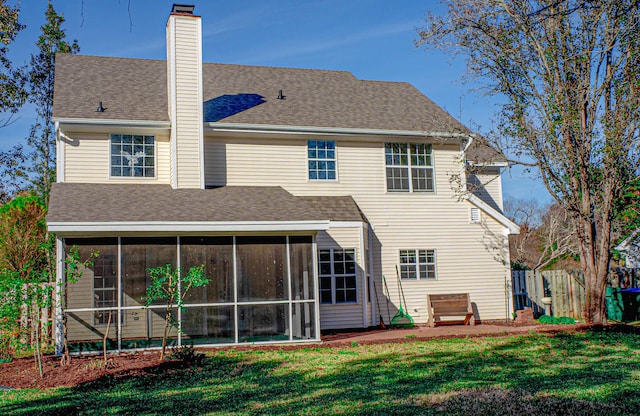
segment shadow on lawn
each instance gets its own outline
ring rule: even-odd
[[[203,366],[198,368],[154,367],[137,376],[105,377],[75,388],[59,390],[48,398],[25,401],[2,409],[4,414],[86,414],[121,413],[138,414],[355,414],[404,415],[435,414],[514,414],[615,415],[635,414],[640,403],[640,383],[631,376],[640,364],[631,357],[624,369],[619,356],[615,362],[600,354],[606,348],[620,348],[625,351],[637,351],[638,337],[590,333],[583,337],[560,334],[552,337],[538,336],[538,342],[523,347],[523,337],[503,338],[485,348],[469,348],[479,340],[457,340],[444,344],[448,348],[431,348],[439,342],[414,343],[415,348],[402,355],[395,353],[390,345],[339,349],[318,349],[275,352],[221,353],[208,358]],[[594,397],[587,400],[574,398],[592,391]],[[361,358],[367,351],[377,351],[373,357]]]

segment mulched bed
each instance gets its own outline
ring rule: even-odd
[[[128,375],[145,374],[151,369],[165,363],[159,363],[159,352],[147,353],[123,354],[117,356],[109,356],[108,365],[104,364],[102,356],[92,356],[72,357],[71,363],[65,366],[60,366],[60,357],[50,356],[45,357],[43,364],[45,377],[41,378],[32,358],[16,359],[9,363],[0,364],[0,385],[15,388],[47,388],[69,386],[75,386],[96,380],[107,375],[113,375],[124,376]]]
[[[119,355],[109,355],[108,365],[104,364],[102,356],[73,356],[70,364],[64,367],[60,366],[60,357],[48,356],[44,358],[44,377],[40,378],[38,371],[34,364],[33,358],[16,359],[11,362],[0,364],[0,388],[36,388],[41,389],[67,386],[72,387],[91,382],[106,376],[116,378],[132,376],[139,376],[159,371],[174,371],[188,365],[178,361],[159,361],[159,351],[149,351],[134,353],[123,353]],[[313,345],[313,347],[328,348],[348,346],[350,337],[366,334],[368,332],[358,331],[359,332],[328,334],[322,337],[327,343]],[[597,326],[575,325],[568,331],[582,331],[582,330],[619,332],[640,334],[640,328],[623,325]],[[235,346],[224,349],[245,350],[291,350],[303,348],[309,348],[309,344],[291,345]],[[380,337],[382,339],[363,342],[361,344],[395,343],[413,342],[425,339],[421,338],[410,339],[402,338],[391,339],[387,337]],[[537,332],[553,333],[562,331],[566,333],[567,327],[559,328],[552,325],[537,327]],[[456,336],[448,334],[436,338],[451,338]],[[504,333],[506,337],[515,333]],[[496,336],[494,333],[486,336]]]

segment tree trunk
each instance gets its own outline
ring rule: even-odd
[[[67,312],[63,309],[62,316],[62,323],[63,345],[63,354],[61,358],[61,365],[64,366],[70,363],[70,357],[68,345],[67,328],[68,328],[67,321]]]
[[[171,318],[171,314],[170,303],[168,303],[167,306],[165,317],[165,324],[163,337],[162,342],[162,346],[160,360],[164,360],[167,341],[168,336],[168,332]]]
[[[106,366],[108,362],[107,353],[107,344],[110,328],[112,317],[112,312],[110,309],[109,312],[107,324],[103,339],[103,357],[105,366]]]
[[[610,258],[610,254],[608,250],[598,250],[596,247],[596,229],[597,225],[590,221],[581,218],[579,226],[580,230],[578,234],[580,250],[581,263],[585,278],[585,302],[583,314],[585,321],[590,324],[602,324],[606,323],[606,300],[605,296]],[[609,228],[600,226],[600,239],[609,240],[611,232]],[[602,246],[608,247],[607,243]]]

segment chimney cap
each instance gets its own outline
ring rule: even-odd
[[[188,14],[193,15],[193,13],[195,6],[193,5],[177,4],[173,4],[172,10],[171,13],[184,14]]]

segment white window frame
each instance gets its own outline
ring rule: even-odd
[[[431,193],[435,193],[436,189],[435,178],[435,172],[433,156],[433,145],[428,143],[394,142],[386,142],[384,145],[385,167],[385,184],[387,192]],[[406,170],[408,183],[408,189],[390,189],[388,181],[388,169],[401,169]],[[431,172],[431,188],[423,189],[414,189],[414,169],[422,171]],[[401,155],[406,154],[407,160],[407,164],[398,164],[394,163],[393,158],[394,153],[392,153],[392,159],[390,164],[387,155],[387,151],[389,146],[398,145],[405,147],[406,153],[401,153]],[[413,157],[416,153],[414,148],[418,146],[424,146],[428,150],[424,156],[428,158],[429,164],[422,165],[420,164],[414,164]],[[424,180],[428,185],[428,178]]]
[[[320,305],[335,305],[358,304],[358,273],[357,252],[355,248],[336,249],[334,248],[318,248],[318,270],[319,298],[318,300]],[[335,260],[334,253],[341,252],[345,255],[348,251],[353,255],[354,269],[354,273],[336,273],[335,270]],[[322,291],[320,284],[323,278],[330,278],[331,284],[331,302],[322,302]],[[337,288],[336,279],[342,277],[353,277],[355,286],[352,288]],[[346,292],[353,290],[355,293],[355,300],[353,301],[338,302],[336,293],[341,290]],[[330,274],[322,274],[321,269],[321,263],[327,263],[321,261],[321,256],[322,252],[329,252],[330,258],[329,262],[330,266]],[[346,272],[346,261],[342,260],[345,265],[345,272]]]
[[[430,280],[437,280],[437,265],[436,250],[432,249],[401,249],[399,252],[399,266],[401,279],[409,281]],[[406,257],[405,253],[413,255],[415,262],[411,262],[403,261],[403,257]],[[426,277],[421,276],[421,267],[425,268]],[[432,266],[432,271],[433,277],[429,277],[429,266]],[[412,273],[413,277],[406,277],[407,273]],[[424,256],[425,260],[421,262],[421,257]],[[433,261],[429,261],[430,256]]]
[[[158,175],[157,146],[158,141],[155,135],[131,134],[116,134],[114,133],[109,135],[109,162],[108,167],[110,179],[135,180],[149,180],[156,179]],[[114,136],[119,136],[122,138],[128,136],[132,138],[135,136],[141,136],[144,138],[151,137],[153,140],[153,162],[154,176],[134,176],[134,167],[131,167],[132,174],[128,176],[120,175],[113,175],[112,170],[113,166],[112,162],[112,158],[114,155],[112,150]],[[143,166],[143,169],[151,167],[152,166]],[[142,146],[148,146],[150,145],[144,144]]]
[[[338,174],[337,151],[337,144],[335,140],[317,140],[307,140],[306,144],[307,164],[307,180],[310,182],[334,182],[338,181]],[[311,171],[310,166],[311,162],[315,162],[318,163],[322,162],[327,163],[334,162],[334,169],[332,169],[335,175],[335,178],[328,178],[330,169],[325,169],[327,172],[327,178],[311,178],[310,175]],[[317,143],[322,142],[333,143],[333,158],[328,158],[325,153],[325,157],[318,157],[318,156],[317,152],[315,156],[316,157],[311,157],[310,152],[311,149],[309,147],[312,142],[316,142],[316,153],[318,150]],[[320,170],[316,168],[315,171],[319,172]]]
[[[101,264],[103,273],[105,266],[102,262],[107,258],[107,254],[103,256],[98,256],[94,261],[92,280],[93,296],[93,307],[100,310],[95,312],[94,313],[94,326],[98,327],[107,325],[107,318],[101,316],[109,312],[103,308],[113,308],[110,310],[117,310],[117,303],[118,290],[117,255],[113,267],[116,275],[113,276],[114,286],[110,287],[96,287],[96,274],[95,263]],[[113,292],[113,305],[98,305],[98,300],[97,293]],[[105,275],[103,274],[98,277],[104,282]],[[112,324],[115,323],[112,315]]]

